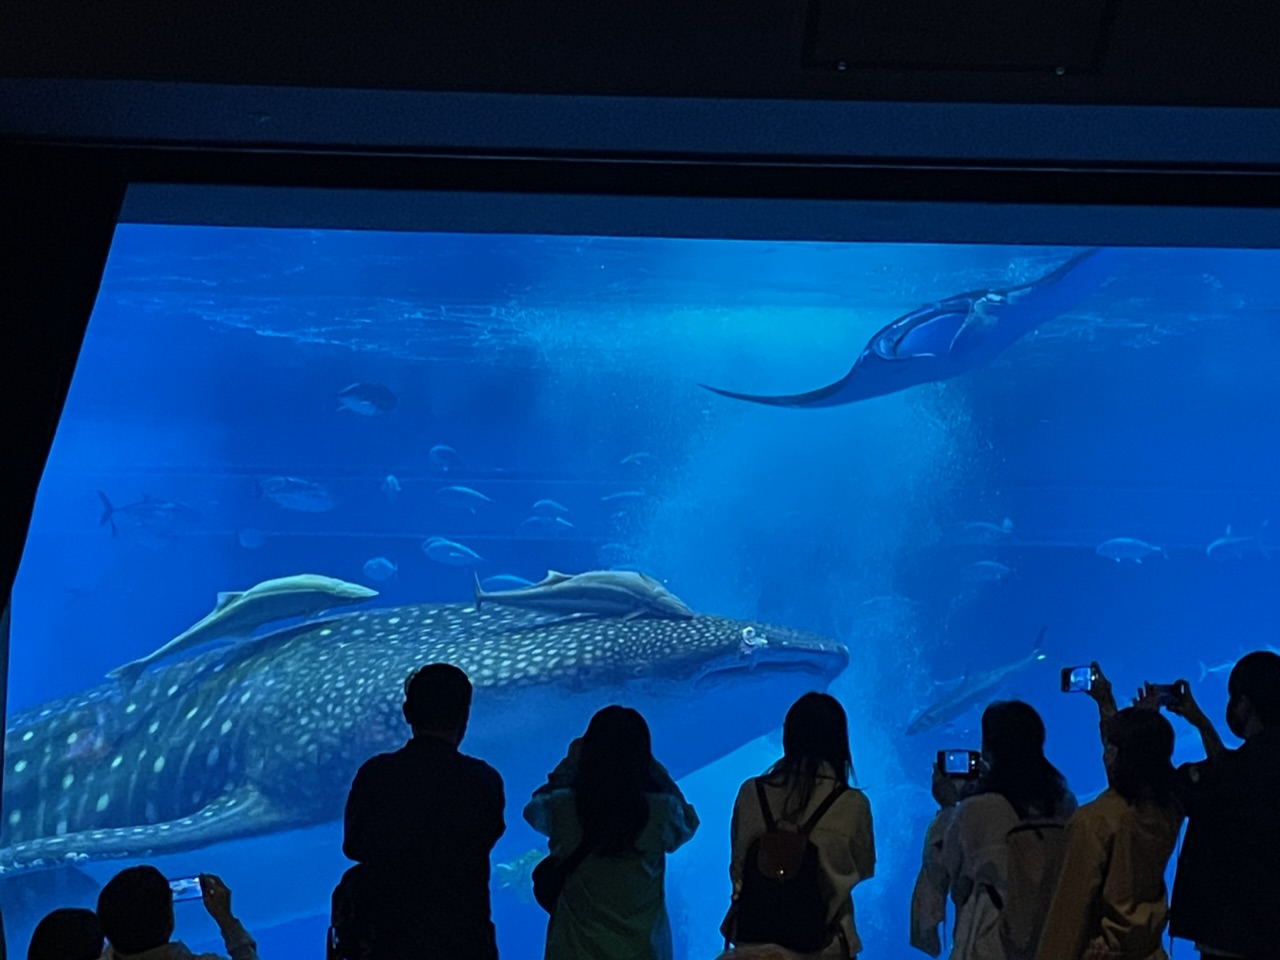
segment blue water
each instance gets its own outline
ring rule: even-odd
[[[1227,529],[1280,543],[1280,457],[1273,427],[1280,409],[1280,254],[1262,250],[1121,250],[1113,280],[1075,311],[1038,328],[990,365],[950,381],[828,410],[773,409],[720,398],[698,388],[702,382],[750,393],[800,393],[842,378],[875,330],[919,304],[976,288],[1009,286],[1044,275],[1073,251],[1044,247],[921,246],[331,232],[121,225],[42,485],[12,603],[9,715],[98,686],[109,669],[153,650],[209,612],[217,593],[296,573],[322,573],[379,589],[376,606],[469,601],[471,569],[435,564],[420,547],[426,536],[448,536],[484,557],[476,572],[528,578],[629,563],[649,572],[697,611],[808,630],[847,645],[851,664],[830,686],[848,709],[857,779],[873,803],[878,870],[854,895],[867,956],[906,957],[907,907],[924,827],[933,812],[928,771],[936,749],[978,745],[976,709],[947,727],[907,737],[906,724],[946,683],[1026,657],[1043,625],[1048,656],[1013,675],[1000,692],[1034,703],[1049,724],[1048,753],[1083,799],[1104,786],[1092,704],[1058,692],[1058,668],[1098,658],[1120,690],[1185,676],[1211,717],[1222,716],[1225,672],[1200,672],[1279,639],[1280,556],[1207,557],[1205,547]],[[330,889],[345,866],[332,822],[150,858],[171,876],[219,872],[266,957],[315,956],[323,937]],[[697,839],[669,859],[667,886],[679,958],[713,957],[727,897],[728,820],[737,785],[778,757],[779,733],[735,737],[732,708],[716,719],[730,748],[680,781],[703,820]],[[520,883],[493,892],[501,950],[508,960],[540,956],[543,917]],[[149,496],[184,506],[183,523],[100,525],[100,489],[119,507]],[[290,510],[257,493],[258,480],[297,477],[325,488],[336,504],[325,513]],[[355,382],[385,385],[399,398],[394,411],[370,417],[339,409],[338,392]],[[541,845],[518,818],[526,795],[509,794],[509,827],[494,860],[506,864]],[[1139,565],[1103,559],[1094,548],[1111,537],[1137,537],[1166,549]],[[179,934],[195,947],[218,945],[198,905],[179,908]],[[445,506],[436,491],[458,483],[490,497],[472,513]],[[523,524],[543,497],[565,505],[572,527]],[[1008,519],[1013,531],[976,544],[963,524]],[[972,564],[995,560],[1013,572],[1000,582],[974,581]],[[393,579],[371,581],[364,565],[381,556],[398,567]],[[84,864],[97,883],[130,861]],[[54,775],[39,790],[52,809],[65,788]],[[447,471],[429,455],[438,444],[458,452]],[[1177,759],[1197,758],[1195,740],[1180,736]],[[3,828],[11,831],[18,800],[6,793]],[[654,744],[660,759],[682,751],[672,737]],[[619,697],[644,702],[642,685]]]

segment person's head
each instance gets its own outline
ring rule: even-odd
[[[472,685],[465,673],[453,664],[433,663],[422,667],[406,680],[403,715],[416,736],[428,736],[443,739],[456,745],[461,743],[467,727],[472,697]]]
[[[1241,658],[1232,669],[1228,682],[1229,699],[1226,710],[1227,724],[1233,734],[1242,739],[1248,739],[1264,729],[1280,729],[1280,655],[1267,650],[1250,653]]]
[[[651,736],[647,723],[636,710],[616,705],[603,708],[593,716],[583,737],[572,787],[577,811],[585,839],[604,853],[616,855],[629,851],[647,822],[649,810],[646,793],[657,788],[652,776]]]
[[[166,877],[152,866],[144,865],[125,869],[114,876],[100,891],[97,906],[97,913],[103,934],[117,953],[129,955],[144,952],[169,942],[174,930],[173,896]]]
[[[853,772],[846,714],[838,700],[826,693],[812,692],[803,695],[789,708],[783,723],[783,757],[769,770],[769,776],[789,786],[783,814],[789,815],[806,808],[813,794],[817,779],[824,767],[828,767],[838,782],[848,786]]]
[[[80,908],[63,908],[52,911],[37,924],[30,941],[26,960],[98,960],[104,949],[103,931],[96,914],[92,910]]]
[[[837,699],[827,693],[811,692],[803,695],[788,709],[783,726],[783,745],[784,759],[796,765],[825,764],[833,768],[837,778],[847,784],[852,774],[852,763],[846,713]]]
[[[1156,710],[1129,707],[1119,711],[1106,723],[1103,759],[1110,786],[1129,802],[1148,801],[1167,803],[1172,797],[1176,772],[1171,762],[1174,746],[1174,730],[1168,720]]]
[[[1022,816],[1033,808],[1045,812],[1054,809],[1065,794],[1065,783],[1061,773],[1044,757],[1045,728],[1041,718],[1034,708],[1022,701],[996,701],[987,707],[982,716],[982,752],[986,767],[980,781],[982,792],[1001,793]]]

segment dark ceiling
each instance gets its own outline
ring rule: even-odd
[[[0,63],[9,77],[129,79],[340,88],[720,97],[1056,103],[1271,106],[1280,101],[1277,15],[1273,5],[1256,0],[1184,0],[1176,5],[1154,0],[705,0],[695,3],[668,0],[448,3],[313,4],[294,0],[205,4],[150,0],[87,4],[74,0],[5,4],[0,11]]]

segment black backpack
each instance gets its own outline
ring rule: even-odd
[[[847,788],[837,785],[803,825],[778,825],[770,811],[762,779],[755,779],[756,790],[766,828],[765,834],[753,841],[748,849],[741,890],[733,908],[726,936],[734,944],[774,944],[803,954],[823,949],[833,939],[834,922],[829,919],[830,895],[820,868],[818,850],[809,837],[812,830]]]

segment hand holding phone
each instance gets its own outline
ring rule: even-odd
[[[1153,684],[1149,682],[1145,683],[1141,695],[1140,702],[1166,708],[1176,713],[1182,711],[1185,701],[1190,697],[1189,684],[1184,680],[1179,680],[1171,684]]]
[[[1093,685],[1101,676],[1096,664],[1091,664],[1086,666],[1068,667],[1062,668],[1061,675],[1061,688],[1063,693],[1091,692]]]

